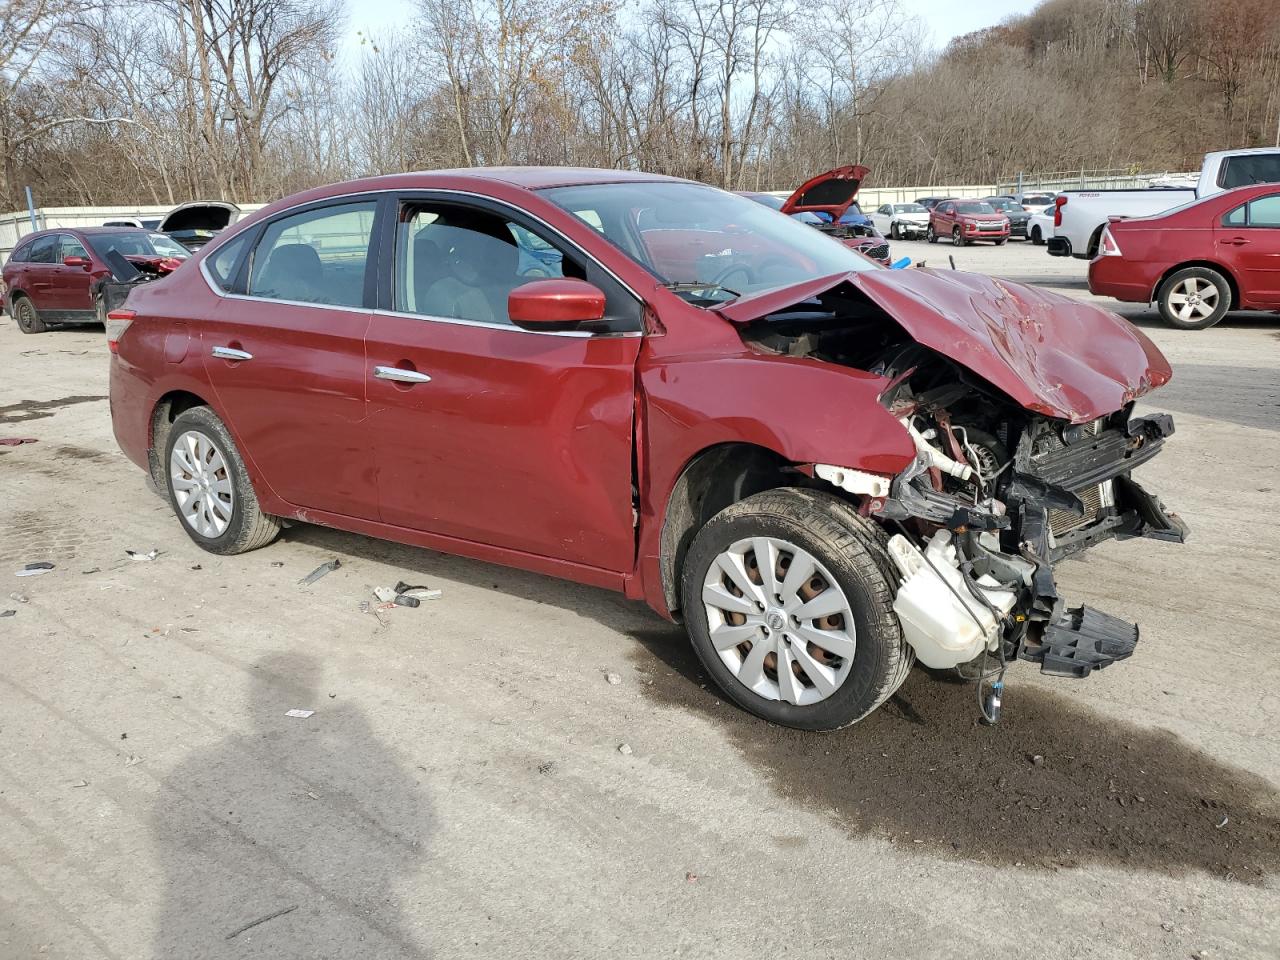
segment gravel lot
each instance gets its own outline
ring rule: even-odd
[[[296,527],[270,548],[218,559],[195,548],[111,437],[103,333],[91,327],[28,337],[0,318],[0,436],[36,436],[38,443],[0,450],[0,612],[0,717],[0,958],[198,958],[799,957],[1272,958],[1280,956],[1280,549],[1275,513],[1280,456],[1280,318],[1242,314],[1205,333],[1171,331],[1146,309],[1123,308],[1172,358],[1176,378],[1151,401],[1175,414],[1179,432],[1143,475],[1193,527],[1189,544],[1109,543],[1060,570],[1065,594],[1144,625],[1136,657],[1083,682],[1044,678],[1028,663],[1011,670],[1002,724],[980,728],[973,690],[917,671],[894,700],[867,723],[826,737],[771,728],[722,703],[697,670],[680,630],[611,593],[314,527]],[[900,242],[894,252],[1037,283],[1086,299],[1084,265],[1024,244],[963,249]],[[402,579],[443,588],[443,599],[389,612],[385,627],[357,607],[374,586]],[[55,562],[52,574],[20,580],[12,572],[34,559]],[[308,588],[297,580],[335,556],[343,567]],[[155,561],[132,561],[124,551],[155,549]]]

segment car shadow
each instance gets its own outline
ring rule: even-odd
[[[151,958],[309,957],[356,956],[399,958],[427,958],[398,902],[399,884],[417,874],[436,826],[427,788],[375,734],[363,713],[354,704],[325,697],[320,663],[310,656],[288,652],[257,661],[244,703],[232,696],[221,705],[236,731],[213,745],[194,750],[163,778],[150,818],[155,849],[164,881]],[[290,708],[315,709],[315,715],[301,720],[284,716]]]
[[[326,550],[386,562],[425,577],[441,576],[487,586],[506,595],[564,608],[636,640],[632,662],[646,680],[641,689],[660,708],[682,708],[711,719],[748,761],[765,773],[780,795],[831,815],[852,835],[877,835],[945,856],[1054,869],[1095,862],[1173,871],[1199,870],[1252,884],[1280,871],[1280,796],[1266,780],[1218,762],[1166,731],[1129,725],[1093,712],[1073,698],[1015,684],[1006,692],[1004,719],[995,727],[980,726],[974,686],[916,668],[900,692],[867,720],[842,732],[820,735],[774,727],[724,703],[694,655],[682,627],[666,623],[641,604],[606,590],[305,524],[288,530],[288,538]]]
[[[852,836],[874,836],[934,854],[995,864],[1054,870],[1095,863],[1175,873],[1199,870],[1223,879],[1259,885],[1280,870],[1280,794],[1264,779],[1221,763],[1165,730],[1135,726],[1095,713],[1071,697],[1013,683],[1006,690],[1003,719],[994,727],[980,724],[974,685],[918,668],[882,708],[855,726],[826,735],[774,727],[723,702],[679,627],[636,631],[635,667],[647,678],[641,689],[659,706],[683,709],[711,720],[786,801],[829,816]]]

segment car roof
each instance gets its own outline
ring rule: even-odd
[[[676,177],[632,171],[578,167],[532,166],[506,166],[442,169],[387,175],[331,185],[335,191],[348,192],[354,189],[423,188],[448,185],[459,180],[476,181],[493,181],[532,190],[554,187],[612,183],[665,181],[670,182],[691,182]]]

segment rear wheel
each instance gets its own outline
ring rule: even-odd
[[[806,730],[832,730],[861,720],[887,699],[903,682],[914,660],[892,608],[894,581],[883,530],[836,497],[811,491],[785,488],[762,492],[728,507],[705,525],[695,538],[682,570],[682,597],[685,619],[696,654],[730,701],[774,723]]]
[[[223,422],[208,407],[194,407],[177,416],[171,427],[165,453],[166,477],[170,502],[184,529],[195,543],[209,552],[225,555],[242,553],[271,543],[281,530],[279,520],[261,511],[241,458]]]
[[[46,332],[49,328],[40,317],[36,308],[29,298],[22,296],[14,299],[12,306],[14,319],[23,334],[36,334]]]
[[[1218,323],[1230,309],[1232,297],[1230,285],[1222,274],[1208,267],[1190,267],[1177,271],[1167,278],[1157,293],[1157,304],[1163,319],[1172,326],[1182,329],[1193,330],[1205,329]]]

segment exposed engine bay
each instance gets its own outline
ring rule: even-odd
[[[880,307],[847,286],[744,326],[742,339],[755,349],[849,366],[879,375],[888,383],[879,400],[908,433],[917,453],[913,462],[893,479],[817,464],[814,475],[858,497],[860,512],[881,522],[891,533],[888,550],[900,576],[894,608],[919,661],[932,668],[956,668],[973,680],[1002,676],[1006,663],[1018,658],[1039,662],[1045,673],[1080,678],[1134,652],[1138,627],[1087,607],[1068,608],[1056,589],[1053,564],[1106,539],[1137,537],[1184,541],[1188,528],[1130,476],[1133,470],[1157,454],[1174,429],[1169,414],[1133,417],[1133,403],[1080,424],[1030,411],[955,361],[915,341]],[[999,679],[983,712],[999,714]]]

